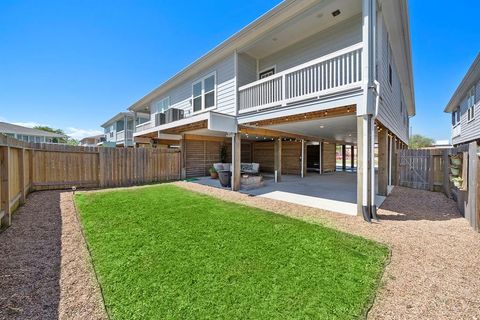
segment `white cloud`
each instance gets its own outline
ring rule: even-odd
[[[70,137],[74,139],[80,140],[81,139],[89,136],[93,136],[102,134],[104,133],[100,130],[90,129],[83,129],[71,127],[70,127],[66,130],[66,134]]]

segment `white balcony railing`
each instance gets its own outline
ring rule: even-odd
[[[455,138],[461,135],[461,125],[459,122],[457,125],[452,128],[452,138]]]
[[[362,79],[362,65],[361,60],[362,44],[357,44],[303,64],[258,81],[246,85],[239,88],[239,95],[240,99],[239,108],[240,113],[255,111],[262,109],[276,107],[303,100],[315,98],[326,95],[355,88],[360,87]]]
[[[133,137],[133,130],[124,130],[116,133],[116,142],[124,141],[126,139],[132,139]],[[126,138],[125,136],[126,133]]]
[[[147,122],[137,125],[135,129],[135,132],[139,132],[153,128],[154,126],[152,121],[147,121]]]

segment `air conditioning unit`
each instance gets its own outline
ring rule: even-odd
[[[166,123],[166,118],[164,113],[159,113],[155,114],[155,126],[157,126],[162,125]]]
[[[184,110],[172,108],[171,108],[165,111],[165,117],[166,123],[170,123],[184,118]]]

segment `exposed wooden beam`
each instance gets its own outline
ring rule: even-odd
[[[356,105],[349,105],[330,109],[299,114],[274,118],[275,119],[264,120],[247,123],[246,125],[261,127],[272,125],[276,125],[284,123],[308,121],[316,119],[329,118],[356,114]]]
[[[303,139],[309,141],[318,141],[322,140],[321,138],[291,133],[284,132],[280,131],[263,128],[250,127],[244,126],[239,126],[239,133],[243,134],[255,136],[261,136],[275,138],[280,137],[296,139],[302,140]]]
[[[184,137],[185,140],[202,141],[207,141],[224,142],[226,141],[226,137],[215,136],[197,135],[189,134],[185,134]]]

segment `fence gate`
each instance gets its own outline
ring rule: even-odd
[[[431,184],[432,176],[433,164],[431,152],[428,150],[399,150],[398,155],[398,184],[401,186],[419,189],[428,190],[432,189],[432,182]]]

